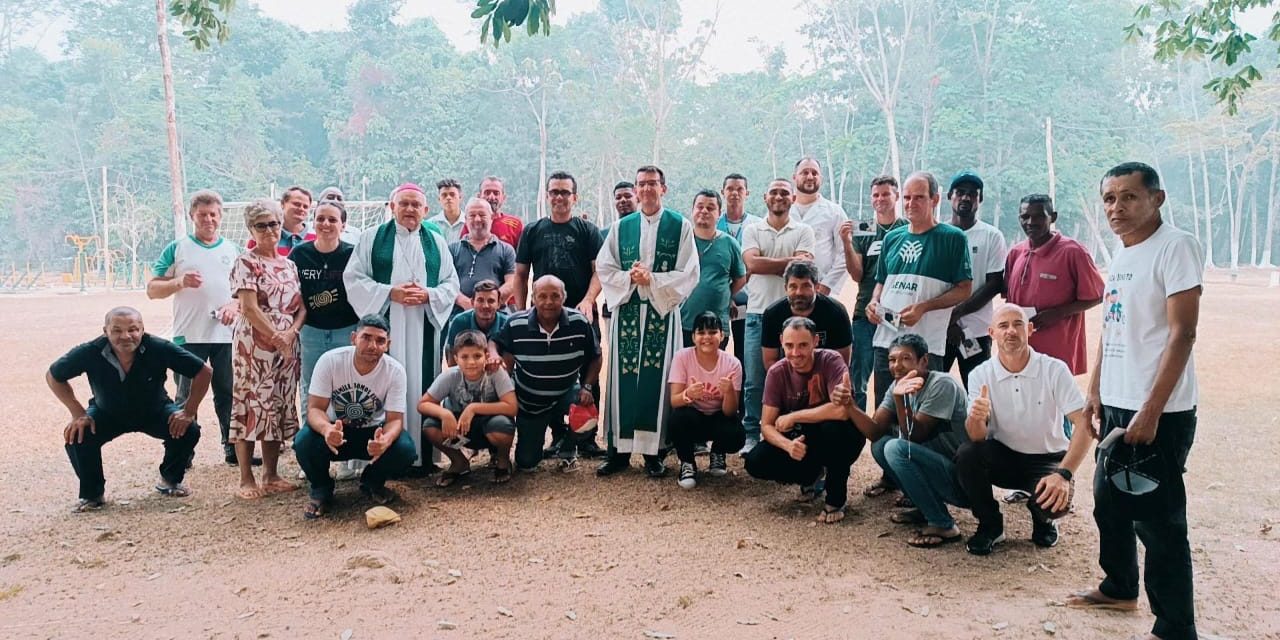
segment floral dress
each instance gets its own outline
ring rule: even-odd
[[[297,342],[288,356],[271,344],[269,336],[255,330],[242,313],[235,324],[233,364],[234,373],[232,418],[229,440],[282,441],[293,436],[299,429],[297,395],[300,373],[300,350]],[[229,277],[232,291],[251,290],[256,292],[258,307],[278,331],[293,325],[295,314],[303,303],[297,271],[294,263],[283,257],[264,258],[252,252],[240,254]]]

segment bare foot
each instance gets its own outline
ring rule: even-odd
[[[845,507],[843,506],[836,508],[828,505],[824,505],[823,509],[816,517],[817,522],[827,524],[834,524],[839,522],[845,518]]]
[[[260,499],[264,495],[262,491],[255,482],[251,484],[241,484],[236,494],[240,499],[249,500],[253,500]]]
[[[282,478],[278,477],[270,482],[265,482],[261,490],[263,495],[270,495],[290,492],[298,489],[298,486]]]
[[[1138,604],[1136,599],[1130,600],[1118,600],[1105,595],[1097,588],[1074,593],[1067,598],[1065,603],[1067,607],[1077,608],[1107,610],[1131,612],[1137,610]],[[1149,637],[1159,639],[1154,636]]]

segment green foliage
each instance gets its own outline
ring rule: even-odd
[[[228,41],[231,32],[228,17],[235,4],[235,0],[172,0],[169,6],[169,13],[179,19],[185,28],[183,34],[198,51],[209,49],[213,37],[220,43]]]
[[[1205,56],[1221,65],[1222,73],[1210,79],[1203,87],[1213,94],[1230,115],[1237,115],[1243,96],[1265,76],[1255,65],[1243,60],[1252,50],[1257,37],[1241,29],[1237,21],[1239,14],[1247,10],[1265,8],[1275,4],[1275,0],[1214,0],[1184,7],[1178,0],[1158,0],[1140,4],[1134,14],[1134,21],[1123,29],[1126,39],[1131,42],[1150,40],[1155,48],[1154,56],[1157,61],[1169,61],[1181,56],[1197,58]],[[1273,14],[1265,37],[1274,43],[1280,43],[1280,10]],[[1161,18],[1152,18],[1157,8]],[[1272,52],[1280,53],[1280,45]]]
[[[534,36],[540,31],[545,35],[550,35],[551,29],[550,17],[555,14],[555,0],[477,0],[476,9],[470,14],[473,19],[483,19],[480,30],[480,38],[482,45],[491,39],[495,48],[499,47],[501,42],[511,42],[512,27],[517,28],[525,24],[528,36]]]

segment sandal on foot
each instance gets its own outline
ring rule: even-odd
[[[88,499],[83,498],[79,499],[76,505],[73,509],[73,513],[81,513],[95,511],[99,510],[106,506],[105,500],[101,497],[98,498]]]
[[[385,486],[374,488],[362,485],[359,491],[376,505],[381,506],[385,506],[394,503],[398,497],[395,491]]]
[[[830,505],[824,505],[822,511],[818,514],[817,519],[818,523],[830,524],[834,524],[843,520],[845,516],[846,506],[834,507]]]
[[[320,500],[312,499],[304,509],[303,515],[306,520],[315,520],[324,517],[327,513],[331,504],[330,500]]]
[[[912,502],[910,498],[903,494],[896,499],[893,506],[900,508],[911,509],[915,507],[914,503]]]
[[[510,466],[504,467],[495,467],[493,469],[493,482],[496,484],[504,484],[511,480],[512,476],[512,470]]]
[[[245,500],[256,500],[262,498],[264,494],[261,489],[255,486],[251,488],[247,487],[241,487],[237,490],[236,495],[239,498]]]
[[[874,484],[864,489],[863,492],[864,496],[869,497],[879,497],[895,489],[895,488],[883,478]]]
[[[1113,599],[1096,590],[1082,591],[1071,594],[1065,601],[1065,606],[1073,608],[1107,610],[1127,612],[1137,611],[1138,605],[1137,600],[1121,600]]]
[[[468,468],[459,472],[448,471],[448,470],[441,472],[435,482],[435,486],[441,488],[446,488],[452,486],[462,478],[470,474],[472,469]]]
[[[191,492],[189,488],[182,484],[177,484],[170,486],[162,484],[157,484],[154,488],[157,492],[164,496],[182,498],[190,496]]]
[[[918,548],[934,548],[957,542],[963,539],[963,534],[958,532],[951,536],[945,536],[939,533],[926,533],[922,531],[917,531],[907,542],[910,546]]]
[[[895,512],[890,517],[890,521],[896,524],[923,525],[927,524],[927,520],[919,509],[910,509],[903,511]]]

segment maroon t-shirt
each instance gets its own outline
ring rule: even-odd
[[[786,358],[780,360],[768,369],[763,392],[763,404],[777,408],[784,414],[819,406],[828,402],[832,391],[849,370],[838,352],[827,349],[815,349],[813,365],[808,373],[797,373]]]

